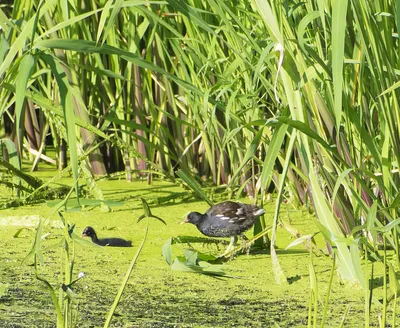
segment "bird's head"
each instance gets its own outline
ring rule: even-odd
[[[82,237],[90,237],[94,235],[95,235],[94,229],[91,227],[89,226],[85,228],[82,233]]]
[[[182,224],[187,223],[191,223],[196,225],[201,219],[203,215],[197,212],[190,212],[186,217]]]

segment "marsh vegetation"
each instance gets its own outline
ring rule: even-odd
[[[350,320],[363,326],[396,326],[396,305],[400,284],[397,278],[400,264],[398,204],[399,200],[400,108],[398,100],[399,30],[399,2],[379,0],[370,3],[344,0],[268,1],[106,1],[6,0],[0,6],[0,188],[2,233],[8,244],[4,267],[6,280],[0,285],[1,308],[27,304],[25,298],[56,307],[57,320],[46,311],[42,314],[54,325],[100,325],[98,310],[90,310],[89,294],[98,306],[116,289],[109,264],[115,257],[116,265],[135,270],[124,277],[125,289],[120,288],[120,305],[128,310],[112,317],[121,323],[142,326],[191,325],[187,318],[191,304],[198,320],[192,325],[253,325],[293,324],[313,326],[340,325]],[[185,213],[227,199],[239,200],[269,209],[248,234],[249,242],[242,250],[249,255],[230,254],[235,260],[228,264],[214,263],[204,245],[172,238],[199,232],[175,224]],[[133,223],[142,216],[151,218],[141,263],[132,260],[139,244],[119,252],[108,249],[102,253],[82,251],[77,235],[85,225],[100,225],[100,233],[114,228],[129,240],[146,225]],[[108,277],[102,282],[77,277],[76,267],[89,262],[88,272],[99,268],[99,277]],[[304,275],[310,276],[306,303],[296,304],[296,286],[304,286]],[[350,306],[330,311],[338,289]],[[297,255],[308,269],[298,274],[289,269]],[[18,279],[39,283],[33,288],[12,289]],[[182,290],[182,281],[201,282],[206,288]],[[136,274],[146,281],[136,291],[128,284]],[[225,321],[216,314],[238,310],[236,319]],[[48,288],[47,297],[33,297],[41,282]],[[223,280],[201,275],[207,270],[225,273]],[[61,249],[47,251],[46,238],[53,239]],[[74,289],[89,290],[76,305]],[[246,278],[227,278],[230,266]],[[44,219],[24,223],[24,212]],[[198,277],[172,270],[196,268]],[[123,298],[127,291],[136,310],[129,309]],[[184,314],[178,316],[176,304],[185,304]],[[355,287],[354,293],[339,287],[339,283]],[[245,314],[253,306],[261,316]],[[20,267],[23,250],[30,254]],[[271,308],[276,309],[277,319],[271,318]],[[206,306],[210,296],[216,308]],[[106,268],[98,261],[103,253]],[[213,299],[210,285],[218,291]],[[146,291],[158,300],[145,297]],[[269,288],[279,294],[268,295]],[[58,229],[50,223],[62,223]],[[286,233],[292,239],[282,241]],[[178,286],[169,285],[167,277]]]

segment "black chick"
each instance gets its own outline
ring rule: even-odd
[[[240,202],[225,201],[211,207],[205,214],[194,212],[189,213],[183,223],[191,223],[195,225],[202,234],[212,237],[231,237],[231,242],[224,254],[222,256],[231,251],[236,245],[238,236],[253,226],[257,218],[265,213],[265,210],[255,205],[239,203]]]
[[[132,245],[131,241],[120,238],[106,238],[98,239],[97,235],[92,227],[89,226],[84,229],[82,233],[82,237],[90,237],[93,243],[102,246],[124,247],[131,247]]]

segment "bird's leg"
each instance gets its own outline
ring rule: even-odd
[[[235,249],[238,238],[237,236],[232,236],[231,239],[230,243],[224,253],[218,257],[224,257]]]
[[[249,254],[251,243],[248,243],[249,240],[246,235],[242,234],[240,236],[243,240],[244,242],[244,246],[243,244],[242,248],[247,254]]]

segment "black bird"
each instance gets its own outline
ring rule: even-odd
[[[183,223],[191,223],[195,225],[202,234],[212,237],[231,237],[231,242],[223,256],[232,250],[236,245],[238,236],[253,226],[257,218],[265,213],[265,210],[255,205],[239,203],[239,202],[225,201],[211,207],[205,214],[194,212],[189,213]]]
[[[93,243],[94,243],[101,246],[105,246],[124,247],[130,247],[132,246],[131,241],[120,238],[106,238],[98,239],[97,235],[92,227],[89,226],[84,229],[82,233],[82,237],[90,237]]]

